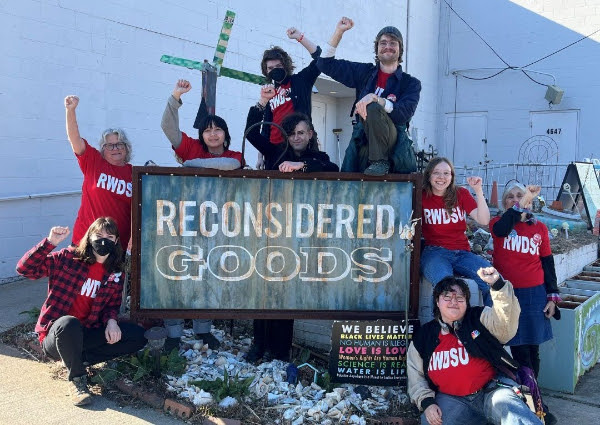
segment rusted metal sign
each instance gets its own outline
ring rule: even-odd
[[[420,211],[420,177],[416,175],[398,175],[385,180],[345,173],[289,174],[241,170],[227,173],[183,168],[134,167],[135,200],[134,225],[137,229],[133,257],[132,312],[138,316],[167,317],[285,317],[338,318],[395,317],[408,309],[412,282],[416,288],[420,227],[410,226],[415,211]]]

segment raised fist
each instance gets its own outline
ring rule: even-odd
[[[276,93],[275,88],[273,84],[268,84],[261,86],[261,90],[260,94],[261,102],[265,104],[274,97]]]
[[[65,108],[69,110],[75,110],[78,105],[79,101],[79,100],[78,96],[74,95],[69,95],[65,97],[64,102]]]
[[[173,96],[177,99],[179,99],[181,95],[190,91],[192,87],[189,81],[183,79],[179,79],[176,84],[173,90]]]
[[[62,241],[66,239],[70,233],[70,231],[68,227],[67,227],[56,226],[51,228],[48,238],[48,241],[55,246],[59,245]]]
[[[351,29],[354,25],[353,20],[347,17],[342,17],[336,26],[336,30],[341,30],[339,31],[344,32]]]
[[[493,267],[484,267],[486,268],[481,268],[477,271],[477,275],[485,282],[489,285],[491,286],[498,280],[500,275],[499,274],[497,270]]]
[[[291,39],[299,40],[302,35],[302,32],[296,28],[294,27],[289,27],[286,32],[288,37]]]
[[[482,181],[481,177],[473,176],[467,178],[467,182],[471,188],[477,192],[483,190],[482,187]]]

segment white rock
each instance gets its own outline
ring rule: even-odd
[[[200,350],[202,346],[199,342],[197,342],[193,344],[193,349],[196,350]]]
[[[299,417],[295,419],[292,423],[292,425],[299,425],[304,423],[304,418],[303,416],[299,416]]]
[[[227,396],[219,403],[219,407],[224,408],[229,408],[237,405],[239,403],[238,402],[235,398],[228,396]]]
[[[340,418],[342,416],[342,412],[341,411],[334,407],[327,412],[327,416],[334,419]]]
[[[283,414],[283,419],[287,421],[289,421],[293,419],[296,414],[296,413],[295,409],[291,408],[287,409],[286,409]]]

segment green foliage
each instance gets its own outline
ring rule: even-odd
[[[92,378],[92,382],[99,384],[104,384],[113,381],[122,375],[135,382],[137,382],[151,375],[154,369],[155,364],[155,360],[149,348],[144,350],[133,355],[129,358],[118,361],[116,368],[105,368]],[[186,364],[186,360],[179,355],[176,347],[168,354],[162,354],[159,361],[161,374],[181,375],[185,370]]]
[[[33,309],[23,311],[18,314],[20,315],[24,314],[27,315],[29,323],[30,322],[36,322],[40,314],[40,308],[36,307],[31,308]]]
[[[298,363],[300,364],[307,363],[310,358],[311,354],[310,350],[307,349],[303,347],[298,357]]]
[[[194,385],[203,390],[212,394],[216,401],[220,401],[228,396],[233,397],[237,399],[241,397],[249,394],[249,387],[254,379],[254,375],[241,380],[236,377],[230,377],[226,369],[224,371],[224,378],[218,378],[214,381],[208,381],[204,380],[200,381],[190,381],[189,384]]]
[[[324,372],[324,373],[318,375],[317,380],[317,384],[328,392],[331,392],[337,385],[331,382],[331,377],[329,373],[328,372]]]

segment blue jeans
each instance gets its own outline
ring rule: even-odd
[[[444,278],[456,274],[474,280],[477,284],[482,293],[483,297],[484,305],[491,306],[492,304],[489,285],[485,282],[481,280],[477,274],[478,269],[484,267],[491,267],[490,263],[483,258],[469,251],[459,250],[449,250],[445,248],[436,246],[426,246],[421,255],[420,262],[421,272],[434,286]]]
[[[540,425],[541,421],[515,393],[513,389],[497,385],[496,380],[493,380],[481,390],[474,394],[466,396],[454,396],[438,392],[434,400],[442,412],[442,418],[443,424],[454,425],[481,425],[487,423],[498,425]],[[511,387],[519,385],[505,376],[496,378],[504,385]],[[430,425],[423,412],[421,416],[421,425]]]

